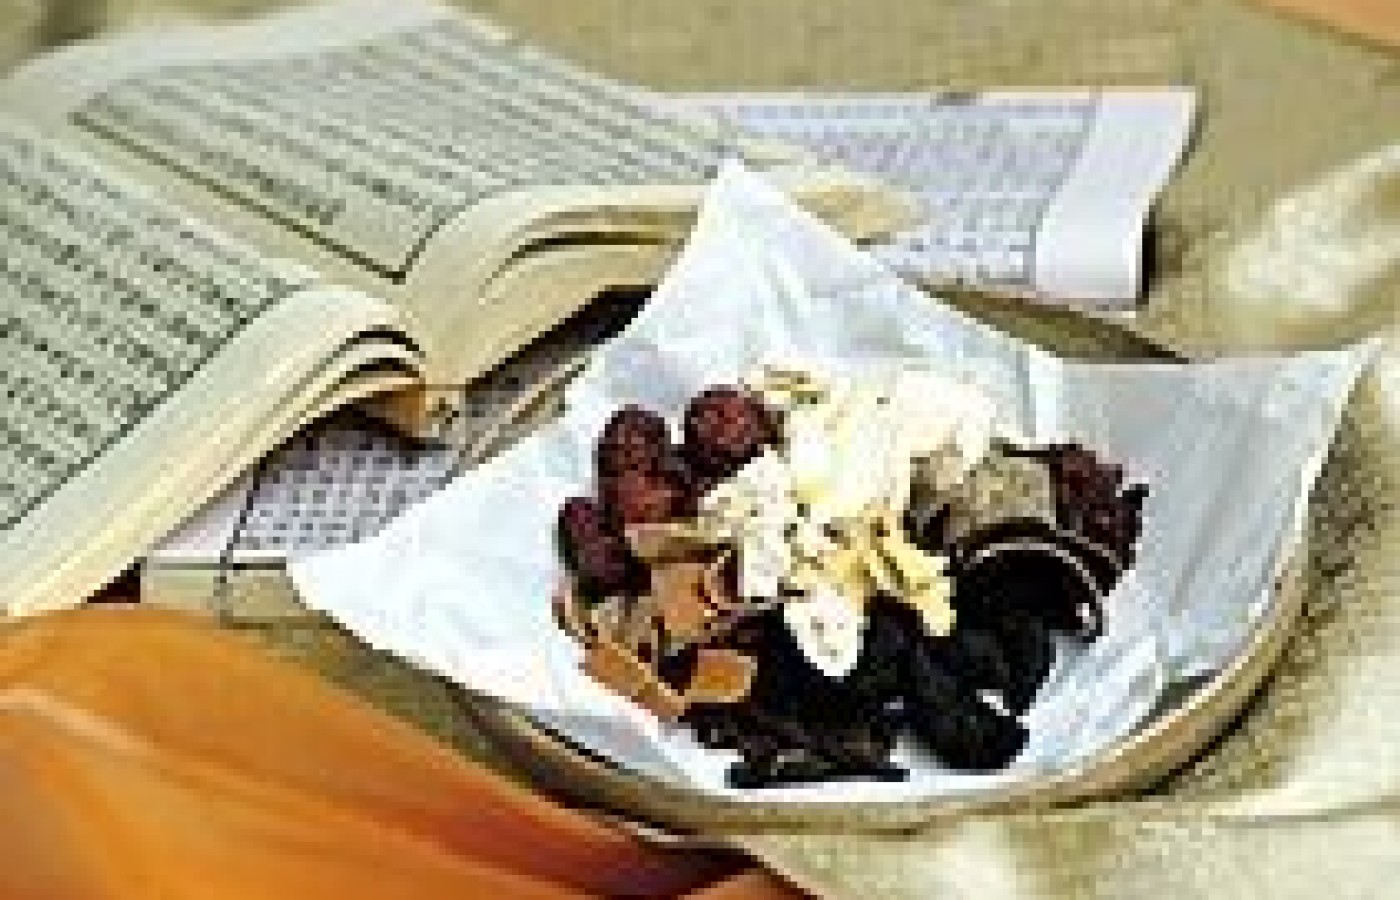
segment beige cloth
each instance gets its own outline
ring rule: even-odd
[[[468,4],[581,61],[621,77],[663,88],[820,85],[896,89],[933,85],[1187,82],[1202,88],[1203,127],[1189,164],[1172,186],[1155,223],[1156,287],[1142,330],[1190,351],[1332,343],[1391,323],[1400,289],[1400,168],[1383,156],[1355,162],[1400,140],[1400,58],[1223,0],[948,0],[933,4],[896,0],[664,0],[602,0],[566,5],[553,0],[482,0]],[[1154,796],[1035,815],[980,818],[896,838],[825,834],[751,836],[745,843],[765,861],[815,892],[831,897],[887,898],[1390,897],[1400,873],[1400,607],[1400,572],[1391,560],[1400,541],[1400,357],[1391,355],[1363,387],[1341,450],[1324,477],[1313,525],[1308,618],[1277,677],[1237,731]],[[73,34],[121,20],[272,5],[262,0],[52,0],[44,34]],[[1333,169],[1345,173],[1316,192],[1304,188]]]
[[[0,0],[0,72],[4,71],[33,51],[42,41],[43,11],[39,0]]]

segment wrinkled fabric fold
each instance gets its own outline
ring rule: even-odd
[[[18,898],[218,898],[455,898],[673,897],[688,894],[744,899],[791,896],[772,878],[751,874],[731,884],[715,880],[737,867],[733,858],[653,848],[577,812],[559,807],[441,747],[420,733],[289,663],[277,661],[243,639],[182,615],[134,609],[83,609],[0,629],[0,854],[0,896]]]

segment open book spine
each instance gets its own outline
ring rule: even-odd
[[[142,602],[245,619],[305,616],[284,573],[287,559],[367,537],[407,508],[433,494],[458,472],[505,446],[552,412],[559,388],[591,349],[621,329],[640,306],[642,293],[611,293],[549,332],[499,369],[462,388],[436,392],[431,405],[432,424],[427,441],[415,441],[355,414],[337,416],[299,434],[158,546],[141,564]]]

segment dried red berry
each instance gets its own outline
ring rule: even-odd
[[[603,509],[592,499],[575,497],[565,502],[558,517],[558,536],[562,558],[579,581],[581,589],[588,594],[599,597],[628,590],[636,580],[639,567],[621,533],[613,527]]]
[[[755,395],[740,388],[729,386],[718,386],[707,389],[692,400],[685,413],[684,424],[685,451],[698,470],[713,476],[727,477],[760,454],[764,446],[773,443],[776,430],[772,413]]]
[[[651,471],[656,468],[671,449],[669,428],[664,418],[656,413],[637,406],[627,406],[615,413],[604,427],[597,444],[596,463],[600,477],[615,476],[629,470]]]
[[[672,521],[693,514],[694,506],[691,494],[681,479],[663,470],[649,471],[630,469],[602,481],[602,494],[607,512],[623,525],[650,524]]]

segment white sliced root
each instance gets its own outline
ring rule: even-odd
[[[805,598],[791,601],[783,606],[784,619],[798,646],[811,664],[829,678],[843,678],[855,668],[859,660],[864,620],[859,610],[831,586],[820,586]]]

